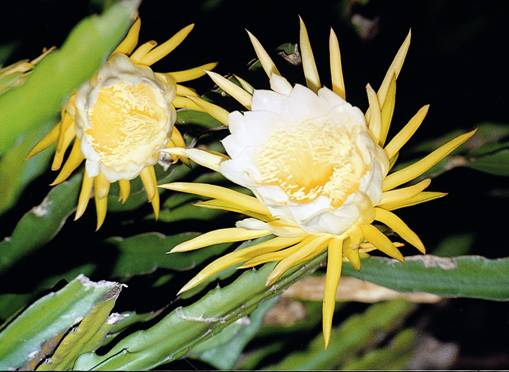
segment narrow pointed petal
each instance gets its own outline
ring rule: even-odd
[[[207,197],[230,201],[238,206],[261,214],[270,216],[270,212],[254,197],[226,188],[218,186],[201,183],[195,183],[175,182],[158,186],[160,187],[175,191],[190,193]]]
[[[226,160],[224,157],[214,154],[210,152],[194,148],[188,149],[180,147],[171,147],[160,151],[181,157],[186,157],[190,159],[196,163],[203,166],[215,171],[220,172],[220,166],[223,161]]]
[[[242,78],[237,75],[234,74],[234,76],[238,81],[243,89],[247,91],[248,93],[252,95],[253,94],[255,89],[254,88],[251,84]]]
[[[195,90],[184,86],[179,84],[176,84],[176,94],[179,96],[193,96],[197,97],[198,95]]]
[[[306,27],[301,17],[299,17],[300,24],[300,28],[299,41],[303,68],[306,81],[308,87],[312,90],[316,92],[321,86],[320,80],[314,57]]]
[[[354,269],[358,271],[361,269],[361,263],[358,249],[354,249],[354,245],[351,240],[346,240],[343,245],[343,252],[345,256],[348,260]]]
[[[403,200],[408,199],[418,194],[427,188],[431,183],[431,179],[425,179],[414,185],[402,188],[389,191],[383,193],[382,198],[378,206],[385,208],[385,204],[397,202]]]
[[[376,94],[369,84],[366,87],[368,97],[369,105],[369,129],[377,143],[380,143],[381,133],[382,133],[381,120],[381,114],[378,99]]]
[[[95,201],[97,220],[96,231],[98,231],[104,222],[106,215],[107,211],[108,197],[100,198],[97,196],[94,197]]]
[[[409,48],[411,40],[411,29],[398,51],[388,70],[380,87],[377,94],[379,99],[380,104],[383,108],[383,104],[384,105],[392,78],[393,74],[396,80],[397,79],[401,70]]]
[[[85,170],[83,174],[82,184],[77,206],[76,212],[74,220],[78,219],[82,216],[86,209],[91,195],[93,184],[94,178],[89,176]]]
[[[301,263],[305,260],[309,259],[321,253],[326,247],[329,240],[331,240],[331,237],[327,235],[321,235],[313,238],[308,244],[304,246],[296,252],[285,258],[280,262],[276,266],[269,276],[267,280],[267,286],[271,285],[279,279],[286,271],[295,266]]]
[[[129,180],[123,180],[123,179],[118,181],[119,185],[119,201],[123,204],[126,202],[129,196],[130,192],[130,184]]]
[[[154,168],[151,166],[145,168],[141,171],[140,176],[141,179],[146,192],[148,201],[150,202],[154,197],[155,193],[157,190],[157,185],[154,181],[151,172],[150,168]]]
[[[182,135],[175,125],[174,126],[171,133],[171,141],[176,145],[174,146],[182,147],[186,147],[186,144],[184,139]]]
[[[213,62],[205,64],[192,68],[184,70],[177,71],[165,73],[164,75],[168,75],[172,77],[177,83],[182,82],[190,81],[201,77],[205,75],[206,71],[213,70],[217,66],[218,62]]]
[[[382,108],[381,113],[381,129],[380,144],[382,147],[385,143],[387,138],[391,123],[395,107],[396,93],[396,77],[397,76],[393,75],[389,87],[387,96]]]
[[[412,206],[423,203],[443,197],[447,195],[447,193],[439,192],[422,192],[407,199],[402,200],[384,204],[383,208],[389,210],[393,210],[400,209],[406,207]]]
[[[108,196],[110,185],[109,181],[108,181],[104,175],[100,173],[99,175],[94,178],[94,195],[99,198],[104,198]]]
[[[247,261],[242,264],[239,268],[249,268],[263,264],[269,262],[280,261],[288,257],[297,252],[310,243],[315,239],[315,236],[307,236],[306,238],[300,237],[299,238],[301,241],[298,243],[285,249],[280,250],[273,252],[268,252],[263,254],[259,254],[251,258]]]
[[[210,102],[204,100],[198,97],[187,96],[187,98],[191,101],[197,106],[199,111],[203,111],[206,112],[224,125],[228,125],[228,117],[229,113],[221,107]]]
[[[130,57],[131,60],[135,63],[142,64],[143,59],[151,50],[157,46],[157,42],[153,40],[149,40],[151,41],[146,42],[138,47]]]
[[[151,167],[148,167],[151,179],[154,186],[154,193],[153,198],[149,201],[151,202],[154,213],[155,220],[158,220],[160,208],[160,199],[158,190],[157,185],[157,178],[156,174],[155,169],[153,166],[149,166]]]
[[[216,73],[215,72],[207,71],[208,76],[224,91],[235,99],[245,107],[249,110],[251,107],[252,97],[249,93],[239,86],[231,81]]]
[[[203,108],[199,106],[190,99],[185,97],[178,96],[177,95],[171,103],[175,108],[180,109],[180,108],[192,110],[196,111],[205,112]]]
[[[342,264],[342,247],[343,241],[337,238],[330,241],[328,247],[327,269],[324,292],[322,311],[322,324],[324,343],[324,348],[327,349],[330,339],[331,330],[336,298],[336,294],[341,274]]]
[[[184,40],[193,29],[195,24],[190,24],[179,31],[173,36],[165,42],[154,49],[144,57],[140,62],[148,66],[153,64],[166,56],[170,53],[184,41]]]
[[[238,264],[252,257],[257,256],[284,248],[299,242],[299,238],[288,238],[276,237],[276,238],[257,244],[253,246],[235,251],[225,255],[217,259],[208,265],[203,269],[184,286],[179,292],[179,294],[195,287],[214,275],[230,267]]]
[[[415,133],[422,123],[425,118],[427,114],[429,109],[429,105],[425,105],[420,109],[398,133],[389,143],[385,148],[386,153],[389,159],[393,158]]]
[[[329,42],[330,64],[332,85],[333,91],[344,99],[346,99],[346,93],[343,74],[342,70],[342,66],[340,50],[338,39],[332,27],[330,31]]]
[[[217,209],[229,211],[247,215],[256,219],[263,221],[269,221],[266,215],[259,214],[251,211],[247,209],[240,208],[238,204],[235,204],[225,200],[211,199],[211,200],[196,202],[198,203],[194,203],[195,206],[200,207],[212,209]]]
[[[128,55],[133,51],[136,46],[138,42],[140,29],[141,27],[141,21],[138,17],[131,27],[123,41],[118,45],[114,52],[122,53]]]
[[[402,262],[404,261],[404,257],[400,252],[388,238],[374,226],[365,224],[360,226],[365,239],[371,243],[379,250],[391,257]]]
[[[248,31],[246,30],[254,49],[257,56],[265,72],[269,79],[274,74],[281,75],[276,66],[262,45],[256,37]]]
[[[70,116],[66,114],[60,127],[60,131],[57,146],[51,167],[52,170],[57,170],[61,167],[65,153],[68,147],[74,138],[75,136],[75,131],[74,120]]]
[[[78,168],[84,159],[84,157],[81,151],[80,144],[80,140],[77,138],[74,142],[73,146],[69,155],[60,172],[53,182],[49,186],[53,186],[63,182],[69,177],[76,168]]]
[[[272,233],[267,230],[252,230],[241,228],[226,228],[212,231],[201,235],[193,239],[191,239],[176,246],[169,252],[173,253],[180,252],[185,252],[198,249],[212,245],[221,243],[243,241],[257,238],[269,235]]]
[[[379,208],[375,208],[375,220],[379,221],[389,227],[403,239],[418,249],[421,253],[425,254],[426,250],[422,242],[416,233],[409,228],[400,218],[393,213],[384,209]]]
[[[457,148],[473,136],[477,130],[474,130],[457,137],[443,145],[422,159],[410,165],[387,176],[383,183],[383,191],[390,190],[400,185],[412,180],[421,175],[447,156]]]
[[[44,150],[50,146],[54,143],[57,142],[59,136],[61,123],[59,123],[53,127],[30,151],[26,157],[27,160],[31,158]]]

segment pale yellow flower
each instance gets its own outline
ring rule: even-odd
[[[130,180],[140,176],[157,219],[159,211],[159,196],[154,166],[161,158],[161,149],[186,146],[182,136],[175,126],[176,108],[182,107],[189,100],[183,96],[196,96],[196,92],[178,83],[195,79],[203,75],[205,71],[214,68],[217,63],[211,63],[186,70],[164,73],[156,73],[149,67],[171,53],[190,33],[194,25],[187,26],[159,46],[152,40],[137,47],[141,21],[137,19],[125,38],[102,68],[72,96],[62,110],[61,121],[30,151],[29,158],[56,142],[56,150],[51,169],[60,171],[52,186],[65,181],[84,160],[85,168],[75,219],[83,215],[93,192],[97,215],[97,230],[102,224],[106,215],[110,183],[119,182],[120,202],[126,202],[130,192]],[[65,163],[65,152],[72,142],[72,147]]]
[[[272,239],[225,255],[208,265],[180,290],[187,291],[228,267],[236,265],[246,268],[274,261],[278,262],[267,281],[268,287],[279,279],[286,271],[328,251],[327,273],[323,307],[323,330],[325,345],[329,342],[336,292],[343,260],[349,261],[357,270],[361,268],[360,255],[376,249],[400,261],[404,260],[399,248],[402,244],[390,240],[374,223],[381,223],[398,234],[400,238],[424,253],[425,248],[420,238],[392,211],[442,197],[445,193],[424,191],[430,184],[430,178],[408,186],[401,186],[417,178],[471,137],[474,131],[458,136],[422,159],[395,172],[390,172],[400,151],[422,123],[429,108],[424,105],[395,136],[386,144],[395,105],[396,83],[410,44],[410,34],[405,39],[377,92],[367,85],[369,108],[365,114],[346,101],[339,45],[335,33],[331,30],[329,43],[330,51],[331,89],[322,85],[315,63],[306,28],[301,19],[300,28],[300,50],[307,87],[298,84],[292,85],[282,76],[258,40],[249,34],[256,53],[270,81],[270,90],[255,90],[242,79],[239,86],[217,74],[208,72],[215,83],[242,104],[248,111],[225,114],[217,107],[193,97],[193,102],[228,126],[231,133],[222,142],[229,157],[225,158],[205,151],[179,148],[167,150],[170,154],[184,156],[221,173],[230,180],[251,190],[255,197],[217,186],[192,183],[172,183],[160,186],[168,189],[201,195],[213,199],[196,204],[206,208],[216,208],[238,212],[251,217],[238,222],[236,227],[212,231],[173,247],[172,252],[184,252],[220,243],[240,241],[273,235]]]

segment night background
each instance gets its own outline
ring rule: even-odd
[[[368,106],[365,90],[367,82],[377,88],[400,45],[411,28],[412,43],[398,82],[395,114],[389,138],[395,134],[422,105],[431,104],[428,117],[397,162],[403,163],[418,158],[444,142],[449,134],[481,127],[486,128],[452,156],[429,171],[433,181],[431,190],[449,192],[447,197],[422,205],[401,210],[399,214],[421,237],[429,253],[441,256],[477,255],[492,259],[508,257],[506,236],[509,189],[509,142],[479,154],[475,152],[486,143],[503,144],[509,134],[507,56],[507,3],[503,1],[393,1],[369,0],[277,1],[189,0],[184,2],[144,0],[138,10],[142,23],[140,41],[156,40],[160,43],[191,22],[197,26],[183,44],[168,57],[154,65],[154,71],[180,70],[204,63],[218,61],[215,71],[223,75],[238,74],[258,88],[268,88],[265,73],[253,64],[256,57],[244,29],[256,35],[289,81],[303,83],[302,67],[285,61],[284,43],[298,43],[298,15],[305,20],[323,84],[329,85],[328,34],[332,26],[339,38],[348,101],[364,110]],[[240,218],[234,213],[221,214],[206,222],[198,207],[177,221],[164,217],[154,222],[149,204],[125,210],[111,208],[103,227],[95,234],[95,216],[92,205],[79,221],[68,220],[53,239],[0,273],[0,320],[7,320],[21,309],[49,292],[62,288],[69,280],[69,273],[86,266],[88,277],[94,281],[115,279],[114,266],[119,254],[106,239],[113,236],[128,237],[149,232],[168,234],[186,231],[203,232],[227,226]],[[376,341],[368,342],[351,353],[358,355],[389,345],[391,335],[410,328],[417,333],[406,364],[377,365],[381,368],[450,369],[509,369],[509,350],[503,341],[509,334],[509,309],[507,302],[465,298],[449,298],[434,304],[420,304]],[[35,0],[5,4],[3,13],[8,22],[0,22],[0,43],[4,66],[25,58],[36,58],[44,47],[60,46],[73,27],[84,17],[101,11],[105,5],[101,0],[71,2]],[[293,323],[270,324],[268,320],[247,343],[235,368],[275,368],[286,356],[308,350],[310,340],[321,337],[320,301],[285,300],[299,303],[304,315]],[[177,307],[193,303],[193,298],[175,300],[179,288],[197,272],[159,268],[151,273],[132,276],[121,281],[128,284],[115,304],[115,311],[160,312],[150,320],[137,323],[118,337],[149,327]],[[18,201],[0,214],[0,241],[11,234],[20,218],[43,200],[55,175],[47,169],[25,186]],[[210,79],[204,77],[189,85],[230,111],[238,108],[232,99],[219,95]],[[356,302],[344,302],[335,312],[334,325],[338,327],[351,316],[365,311],[369,305]],[[165,369],[199,369],[216,367],[202,359],[190,356],[159,367]],[[190,130],[188,140],[196,135],[198,144],[222,138],[227,132],[195,128]],[[348,368],[348,364],[331,360],[326,369]],[[42,288],[39,283],[50,276],[54,278],[52,285]],[[162,207],[172,193],[161,194]],[[198,171],[194,169],[184,180],[192,180]],[[249,355],[261,355],[252,365]],[[239,276],[238,272],[224,281],[228,283]],[[114,342],[98,351],[106,352]],[[209,258],[197,268],[213,260]]]

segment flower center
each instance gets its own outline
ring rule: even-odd
[[[113,85],[101,89],[97,97],[95,105],[89,111],[91,126],[84,132],[93,139],[92,143],[94,148],[101,156],[101,160],[105,165],[112,166],[122,159],[140,151],[144,147],[147,140],[159,134],[164,128],[166,114],[164,108],[158,105],[158,101],[153,87],[145,83],[131,84],[121,81]]]
[[[367,170],[355,141],[356,135],[353,130],[349,131],[327,122],[305,122],[289,130],[276,130],[271,136],[257,159],[263,184],[278,186],[283,189],[292,201],[299,202],[309,202],[322,195],[330,198],[332,205],[336,208],[340,206],[350,194],[356,191],[359,186],[360,179]]]

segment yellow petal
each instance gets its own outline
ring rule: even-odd
[[[214,69],[217,65],[217,62],[214,62],[205,64],[192,68],[184,70],[177,71],[165,73],[164,75],[168,75],[172,77],[176,82],[184,82],[196,79],[204,75],[206,71]]]
[[[325,284],[322,311],[322,324],[324,343],[325,350],[327,349],[330,339],[333,315],[335,306],[336,294],[341,274],[342,264],[342,247],[343,241],[337,238],[330,241],[328,247],[327,270]]]
[[[148,167],[150,174],[150,176],[154,185],[154,195],[150,202],[151,202],[154,213],[154,216],[156,220],[157,220],[159,216],[160,206],[160,201],[159,194],[157,186],[157,178],[156,174],[155,169],[153,166],[149,166],[151,167]]]
[[[331,240],[331,236],[327,235],[320,235],[315,237],[306,245],[302,246],[302,248],[297,251],[279,262],[269,276],[266,283],[267,287],[271,285],[281,277],[286,271],[295,266],[321,253],[326,246],[329,240]]]
[[[176,145],[174,146],[182,147],[186,147],[186,144],[184,139],[182,135],[175,125],[174,126],[171,133],[171,141]]]
[[[129,196],[130,192],[130,184],[129,180],[126,180],[122,179],[118,181],[119,185],[119,200],[122,204],[126,202]]]
[[[157,42],[153,40],[149,40],[151,41],[146,42],[138,47],[130,57],[131,60],[135,63],[142,64],[143,59],[151,50],[157,46]]]
[[[361,263],[359,253],[359,249],[355,248],[355,244],[352,243],[351,239],[348,239],[344,242],[343,247],[343,252],[345,256],[351,264],[354,269],[358,271],[359,271],[361,267]]]
[[[94,178],[89,176],[85,170],[83,174],[82,184],[75,216],[74,220],[78,219],[82,216],[86,209],[92,192],[93,182]]]
[[[263,68],[269,79],[274,74],[281,75],[271,58],[257,38],[252,34],[246,30],[253,46],[256,54]]]
[[[224,270],[229,267],[236,265],[254,256],[256,256],[281,249],[297,243],[301,240],[298,238],[290,238],[276,237],[276,238],[242,249],[240,249],[225,255],[217,259],[208,265],[203,269],[184,286],[179,292],[179,294],[193,288],[202,283],[208,278]]]
[[[333,91],[344,99],[346,98],[346,94],[343,74],[342,69],[341,57],[339,44],[338,39],[332,27],[330,31],[329,42],[330,64],[332,85]]]
[[[396,77],[397,76],[393,75],[389,87],[387,96],[382,108],[381,113],[381,128],[380,145],[382,146],[385,144],[390,127],[394,111],[395,106],[396,92]]]
[[[221,243],[243,241],[257,238],[269,235],[272,233],[267,230],[252,230],[241,228],[226,228],[212,231],[199,236],[177,245],[169,253],[184,252],[198,249],[212,245]]]
[[[179,84],[176,84],[176,94],[179,96],[198,96],[198,95],[195,90],[184,86]]]
[[[122,53],[128,55],[133,51],[136,46],[138,42],[139,34],[141,26],[141,21],[138,17],[131,27],[127,35],[121,43],[117,47],[114,52]]]
[[[170,53],[184,41],[184,40],[192,30],[194,28],[194,24],[190,24],[179,31],[173,36],[165,42],[154,49],[152,51],[142,58],[141,63],[149,66],[153,64],[166,56]]]
[[[268,221],[269,220],[266,215],[259,214],[246,209],[241,208],[237,205],[226,200],[211,199],[213,200],[201,201],[194,204],[195,206],[212,209],[219,209],[244,214],[251,217],[264,221]]]
[[[409,48],[411,39],[411,29],[398,51],[388,70],[380,87],[378,91],[378,97],[381,107],[384,105],[392,78],[393,74],[397,80]]]
[[[396,259],[400,261],[404,261],[404,257],[389,239],[381,232],[377,228],[372,225],[365,224],[360,226],[365,239],[372,243],[376,248],[391,257]]]
[[[27,160],[46,149],[47,148],[57,141],[60,131],[60,127],[61,123],[59,123],[53,127],[30,151],[26,157]]]
[[[300,24],[300,28],[299,41],[303,68],[307,86],[311,89],[316,92],[321,86],[320,80],[312,50],[307,30],[305,25],[301,17],[299,17]]]
[[[182,108],[197,111],[204,112],[205,110],[201,107],[188,98],[184,97],[176,96],[172,102],[170,103],[176,108]]]
[[[198,110],[206,112],[224,125],[228,125],[228,117],[229,113],[221,107],[210,102],[204,100],[198,97],[187,96],[187,98],[198,107]]]
[[[175,191],[195,194],[203,196],[222,200],[226,200],[242,208],[261,214],[270,216],[270,212],[254,197],[223,187],[201,183],[195,183],[175,182],[158,186],[160,187]]]
[[[377,143],[380,143],[381,134],[382,130],[381,123],[381,114],[378,99],[376,94],[368,83],[366,87],[368,97],[369,105],[369,129]]]
[[[251,107],[252,97],[249,93],[239,86],[231,81],[216,73],[215,72],[207,71],[208,76],[224,91],[235,99],[245,107],[249,110]]]
[[[234,74],[234,76],[238,81],[243,89],[247,91],[248,93],[252,95],[254,92],[254,87],[245,80],[240,77],[239,76]]]
[[[107,197],[101,198],[97,196],[94,197],[95,201],[96,209],[97,220],[96,231],[98,231],[104,222],[106,216],[108,199]]]
[[[383,190],[385,191],[390,190],[398,186],[414,179],[428,170],[473,136],[477,130],[474,130],[457,137],[443,145],[422,159],[410,165],[387,176],[383,183]]]
[[[385,148],[386,154],[390,159],[394,157],[399,151],[408,141],[412,137],[416,131],[420,126],[425,118],[429,109],[429,105],[425,105],[420,109],[398,133],[389,143]]]
[[[65,153],[68,147],[74,138],[75,136],[75,130],[74,121],[69,114],[65,114],[62,123],[60,127],[60,131],[57,146],[51,167],[52,170],[57,170],[61,167]]]
[[[383,209],[394,210],[415,205],[430,201],[436,199],[443,197],[447,195],[447,193],[439,192],[422,192],[407,199],[402,200],[384,204]]]
[[[389,227],[403,239],[418,249],[421,253],[425,254],[426,250],[422,242],[416,233],[409,228],[400,218],[393,213],[384,209],[380,208],[375,208],[375,220],[379,221]]]
[[[389,191],[384,192],[382,195],[382,199],[378,205],[386,209],[385,206],[387,204],[396,202],[410,198],[418,194],[427,188],[431,183],[431,179],[425,179],[414,185]]]
[[[196,163],[203,166],[215,171],[220,172],[220,164],[226,159],[222,156],[217,155],[210,152],[194,148],[188,149],[180,147],[173,147],[161,150],[162,152],[181,157],[186,157],[192,160]]]
[[[94,178],[94,193],[95,197],[102,199],[107,197],[109,192],[110,183],[109,182],[104,175],[100,173],[99,175]]]
[[[154,168],[151,166],[145,168],[141,171],[140,176],[141,179],[146,192],[148,201],[151,201],[157,191],[157,183],[154,182],[151,172],[150,168]]]
[[[84,160],[84,156],[81,152],[80,143],[80,139],[76,138],[68,158],[64,164],[60,172],[54,181],[49,185],[53,186],[65,181],[72,173],[82,162]]]
[[[276,251],[277,252],[268,252],[263,254],[259,254],[252,258],[242,264],[239,268],[248,268],[260,265],[269,262],[279,261],[293,254],[298,251],[303,247],[307,245],[315,239],[315,236],[309,236],[305,237],[300,236],[294,238],[300,240],[300,242],[288,248]]]

